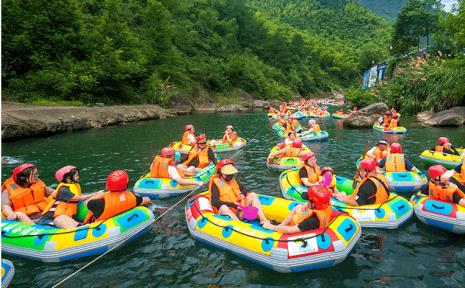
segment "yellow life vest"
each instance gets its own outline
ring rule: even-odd
[[[385,170],[387,172],[403,172],[407,171],[406,169],[405,162],[405,158],[404,154],[398,153],[394,153],[396,154],[390,154],[386,157]]]

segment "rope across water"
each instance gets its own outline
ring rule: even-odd
[[[103,253],[92,260],[80,268],[61,280],[59,282],[52,286],[52,288],[58,287],[62,284],[82,271],[108,254],[112,251],[121,246],[125,242],[119,242],[119,243]],[[195,189],[187,194],[174,204],[167,209],[157,217],[154,220],[153,224],[163,217],[180,204],[182,203],[202,186],[200,186]],[[245,147],[257,138],[257,136],[268,126],[263,125],[262,129],[260,129],[254,137],[244,145],[245,146],[230,157],[232,160],[243,151]]]

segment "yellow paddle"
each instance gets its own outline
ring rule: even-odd
[[[354,190],[357,185],[357,183],[356,181],[359,177],[360,176],[359,173],[359,169],[357,169],[355,173],[353,182],[352,186]],[[367,152],[368,152],[370,145],[370,141],[368,141],[365,146],[364,151],[361,158],[363,160],[365,157]]]

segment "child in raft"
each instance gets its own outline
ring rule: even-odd
[[[53,200],[48,208],[48,212],[43,215],[41,221],[44,224],[53,225],[59,228],[66,229],[71,229],[82,225],[73,218],[77,213],[78,202],[81,201],[86,200],[96,195],[100,195],[104,192],[102,191],[89,194],[82,194],[80,186],[78,182],[79,178],[79,171],[77,167],[69,165],[63,167],[56,171],[55,176],[59,184],[51,196]]]
[[[454,175],[455,171],[453,170],[448,171],[446,168],[441,165],[435,165],[428,168],[428,173],[431,178],[428,187],[428,195],[433,198],[447,202],[454,203],[463,207],[465,207],[465,192],[460,190],[457,185],[450,182],[450,178]]]
[[[439,137],[437,141],[438,144],[430,150],[437,152],[441,152],[454,155],[460,155],[460,154],[452,145],[447,137]]]
[[[106,188],[108,192],[98,194],[93,196],[86,201],[87,207],[90,211],[85,219],[84,223],[88,223],[106,220],[117,215],[125,212],[137,206],[143,205],[144,206],[148,206],[152,204],[151,200],[147,197],[142,197],[137,195],[132,192],[127,191],[129,179],[128,174],[123,170],[117,170],[111,172],[108,176],[106,183]]]
[[[316,185],[310,187],[305,195],[304,200],[309,200],[304,204],[296,205],[285,220],[277,226],[268,222],[263,224],[263,228],[283,233],[295,233],[308,231],[320,228],[326,227],[331,220],[332,216],[332,206],[330,202],[331,197],[331,193],[327,186],[320,185]]]

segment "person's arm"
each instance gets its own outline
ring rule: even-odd
[[[11,206],[11,203],[9,198],[9,194],[7,190],[4,190],[1,195],[2,211],[2,213],[6,216],[8,220],[16,220],[17,218],[17,216],[13,210]]]
[[[368,151],[366,155],[370,158],[375,158],[374,154],[373,154],[375,150],[376,147],[374,147],[369,150]]]
[[[221,201],[219,198],[219,191],[216,185],[212,185],[211,192],[211,203],[213,207],[219,208],[223,205],[225,205],[229,207],[237,208],[237,204],[229,202]]]
[[[213,151],[213,149],[209,148],[208,151],[208,156],[211,161],[216,165],[217,163],[216,155],[215,154]]]
[[[379,168],[384,169],[385,168],[386,158],[382,158],[384,159],[380,160],[379,164]]]
[[[45,188],[45,195],[48,196],[52,195],[53,194],[55,190],[54,189],[47,186]]]
[[[405,159],[405,164],[406,170],[415,172],[419,174],[419,173],[423,173],[418,169],[406,158]]]
[[[95,193],[90,197],[86,200],[86,206],[87,204],[88,203],[90,202],[88,201],[94,200],[101,199],[108,193],[112,193],[110,192],[106,192],[102,193]]]
[[[194,179],[186,179],[181,177],[176,168],[177,167],[171,166],[169,168],[168,166],[168,171],[169,177],[177,182],[178,184],[187,186],[188,185],[197,185],[201,186],[203,183],[204,182],[197,181]]]
[[[246,186],[240,183],[239,186],[239,188],[241,192],[241,194],[245,196],[248,192],[250,190],[247,190]]]

